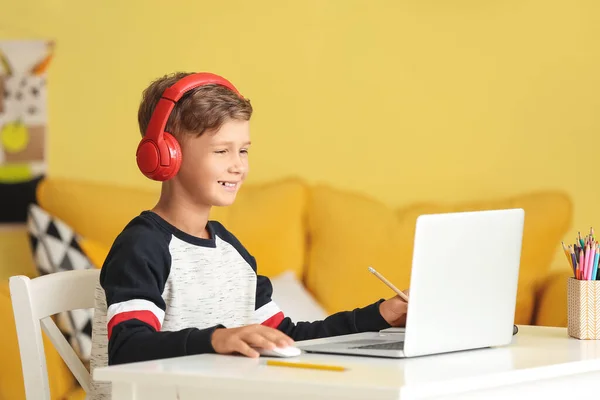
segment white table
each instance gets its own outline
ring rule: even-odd
[[[502,348],[485,349],[399,360],[363,357],[304,354],[296,358],[285,360],[343,366],[349,368],[343,372],[265,366],[266,358],[252,359],[239,356],[199,355],[107,367],[95,370],[94,379],[113,382],[113,400],[194,399],[318,399],[480,399],[508,398],[513,399],[559,398],[600,399],[600,341],[586,341],[569,338],[565,328],[520,326],[512,344]]]

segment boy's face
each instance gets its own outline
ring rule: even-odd
[[[216,132],[206,132],[199,137],[188,137],[180,143],[182,150],[183,161],[177,177],[183,186],[195,200],[209,206],[225,206],[230,205],[234,202],[237,193],[248,172],[248,152],[250,145],[249,121],[229,120]]]

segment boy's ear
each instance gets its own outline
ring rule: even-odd
[[[45,73],[53,57],[54,53],[54,42],[49,42],[47,45],[47,55],[43,59],[33,66],[31,70],[30,69],[30,74],[35,75],[41,75]]]

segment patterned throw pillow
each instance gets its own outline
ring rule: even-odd
[[[79,245],[81,238],[67,224],[51,215],[35,204],[30,204],[28,211],[27,225],[33,257],[37,271],[42,275],[63,271],[94,268],[92,264]],[[56,317],[56,323],[82,361],[87,364],[91,354],[91,339],[93,316],[93,309],[82,309],[59,313]]]

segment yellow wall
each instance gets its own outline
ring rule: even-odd
[[[255,104],[251,182],[264,181],[291,174],[365,192],[393,206],[417,200],[456,200],[493,197],[542,188],[566,189],[575,200],[575,222],[569,238],[592,224],[600,228],[600,194],[593,182],[600,150],[600,54],[597,50],[600,34],[600,2],[595,0],[421,1],[313,1],[117,1],[89,2],[2,0],[0,20],[0,38],[17,37],[31,33],[57,39],[57,53],[49,72],[50,131],[50,175],[149,187],[157,184],[144,180],[135,167],[134,153],[138,140],[136,113],[141,91],[154,77],[176,70],[207,70],[224,74]]]

